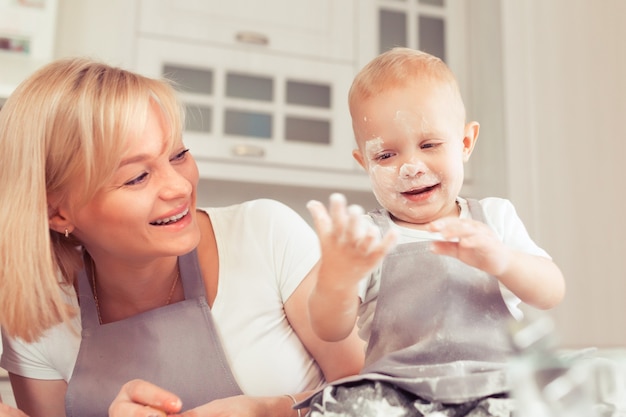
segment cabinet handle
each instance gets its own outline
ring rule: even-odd
[[[255,32],[245,31],[241,31],[236,34],[236,41],[243,43],[259,45],[269,45],[269,38],[265,35],[261,33]]]
[[[236,145],[231,148],[231,152],[233,156],[252,157],[261,158],[265,156],[265,149],[258,146],[244,145]]]

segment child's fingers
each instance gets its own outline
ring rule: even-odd
[[[332,222],[330,217],[324,205],[320,202],[315,200],[310,200],[306,206],[313,219],[314,226],[317,232],[320,237],[328,235],[332,230]]]
[[[332,193],[329,198],[329,213],[332,220],[333,228],[333,232],[338,236],[342,236],[344,235],[348,220],[347,206],[347,202],[345,196],[340,193]]]
[[[398,236],[397,232],[395,230],[391,229],[383,236],[379,246],[380,246],[382,250],[386,253],[390,252],[395,246],[397,242]]]
[[[392,250],[395,245],[397,238],[397,234],[394,230],[389,231],[386,235],[381,237],[380,232],[377,228],[372,227],[367,230],[367,235],[362,240],[360,247],[366,254],[375,257],[382,257]]]
[[[483,230],[483,223],[470,219],[462,219],[450,217],[451,218],[445,218],[432,222],[429,226],[429,230],[432,232],[439,232],[441,236],[439,240],[450,241],[459,241],[460,239],[467,238],[482,232]]]
[[[352,205],[347,208],[348,222],[346,230],[347,237],[350,241],[355,242],[359,242],[365,236],[368,231],[368,225],[364,218],[364,210],[361,206],[357,205]]]

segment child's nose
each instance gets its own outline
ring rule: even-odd
[[[403,178],[411,178],[419,175],[425,172],[425,165],[422,161],[418,160],[411,160],[401,166],[400,171],[400,176]]]

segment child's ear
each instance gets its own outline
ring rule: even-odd
[[[464,129],[463,146],[463,158],[464,162],[468,161],[474,148],[479,135],[479,128],[480,126],[478,122],[473,121],[466,124]]]
[[[363,155],[359,149],[355,149],[352,151],[352,155],[353,157],[365,171],[367,171],[367,167],[365,163],[365,159],[364,159]]]

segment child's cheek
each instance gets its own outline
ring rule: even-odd
[[[391,166],[387,166],[371,165],[369,171],[369,175],[373,193],[380,204],[384,207],[389,207],[397,202],[399,196],[396,189],[398,178],[395,167]]]

